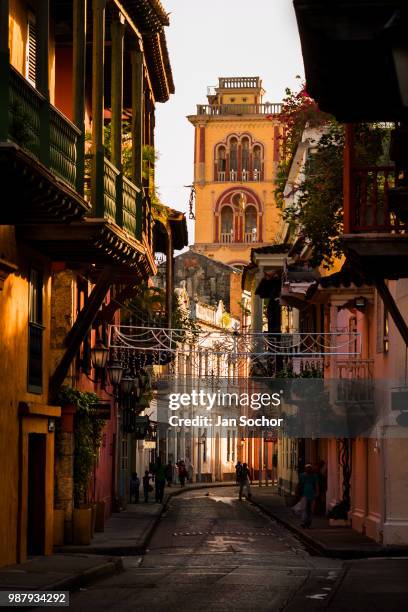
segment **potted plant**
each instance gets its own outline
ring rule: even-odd
[[[76,409],[74,420],[74,443],[75,447],[74,454],[73,477],[74,500],[73,523],[73,529],[74,543],[85,545],[90,543],[95,528],[96,512],[96,505],[88,502],[87,495],[92,473],[96,463],[102,439],[102,432],[105,421],[97,417],[95,407],[99,400],[96,394],[77,390],[70,387],[63,387],[59,397],[62,405],[66,404],[75,405]]]

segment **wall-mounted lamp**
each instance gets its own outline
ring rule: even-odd
[[[96,368],[101,369],[105,367],[106,365],[109,353],[109,348],[105,347],[102,341],[98,339],[95,344],[95,345],[90,351],[92,365],[96,370]]]

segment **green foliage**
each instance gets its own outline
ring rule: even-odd
[[[75,442],[74,459],[74,503],[76,508],[86,501],[86,496],[93,470],[97,462],[102,439],[102,432],[105,424],[104,420],[100,419],[95,416],[95,404],[100,400],[96,394],[88,392],[82,392],[76,389],[69,387],[63,387],[59,395],[59,401],[62,405],[71,404],[76,405],[76,410],[74,422],[74,438]]]
[[[9,130],[10,131],[10,135],[14,141],[24,148],[28,149],[38,155],[39,151],[34,150],[34,141],[29,127],[30,123],[30,116],[24,109],[23,105],[19,101],[14,101],[10,107],[10,112],[11,118]]]
[[[292,366],[289,364],[283,367],[283,369],[276,373],[276,379],[323,379],[323,373],[321,369],[317,367],[313,364],[311,366],[303,368],[299,373],[295,373]]]
[[[310,153],[305,165],[303,179],[296,189],[297,196],[294,203],[283,210],[283,217],[292,227],[296,227],[305,240],[311,244],[312,250],[310,261],[311,266],[322,266],[328,269],[332,266],[334,259],[342,255],[341,237],[343,220],[343,167],[344,127],[333,120],[327,124],[326,131],[320,138],[314,151]],[[360,166],[371,166],[383,163],[387,155],[386,144],[389,140],[389,129],[383,125],[358,124],[355,128],[355,154]]]
[[[293,159],[298,145],[301,141],[303,132],[306,126],[315,127],[322,125],[330,121],[331,117],[327,114],[320,111],[315,101],[308,94],[303,82],[299,91],[295,92],[288,88],[285,91],[285,97],[282,104],[281,111],[278,117],[284,128],[284,132],[282,136],[282,143],[280,160],[278,166],[276,180],[275,199],[278,206],[282,208],[284,203],[284,199],[283,195]]]

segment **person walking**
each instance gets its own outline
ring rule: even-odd
[[[310,464],[306,464],[305,470],[301,475],[299,481],[299,491],[301,499],[302,519],[301,527],[306,529],[311,527],[312,517],[313,502],[319,496],[318,476],[313,470],[313,466]]]
[[[144,502],[148,504],[149,492],[152,488],[150,484],[150,478],[151,478],[148,470],[146,470],[142,480],[143,482]]]
[[[236,465],[235,464],[236,476],[236,482],[238,485],[240,481],[239,476],[242,469],[242,466],[241,461],[238,461]]]
[[[165,486],[166,476],[165,467],[162,463],[160,457],[157,458],[154,469],[155,483],[155,501],[158,503],[163,503],[164,490]]]
[[[167,486],[171,487],[173,480],[173,466],[171,461],[169,461],[165,468],[165,477],[167,482]]]
[[[252,485],[252,481],[250,471],[246,463],[244,463],[239,471],[239,500],[242,501],[243,489],[246,488],[246,498],[251,500],[250,482]]]
[[[139,501],[139,493],[140,481],[136,472],[131,474],[133,475],[132,476],[130,482],[130,503],[132,503],[132,499],[134,498],[136,503],[140,502]]]
[[[187,476],[187,471],[185,465],[183,461],[180,461],[178,465],[178,474],[179,480],[181,487],[184,487]]]

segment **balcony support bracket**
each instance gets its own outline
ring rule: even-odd
[[[51,378],[49,393],[51,400],[55,401],[57,394],[67,375],[70,366],[72,362],[79,350],[80,346],[89,330],[115,277],[115,268],[107,265],[103,270],[94,287],[90,295],[86,304],[79,314],[73,326],[65,339],[65,344],[66,350],[61,360],[57,366]]]
[[[383,300],[384,306],[388,311],[392,318],[407,347],[408,345],[408,327],[398,307],[383,278],[378,278],[378,276],[375,280],[375,284],[378,292]]]

